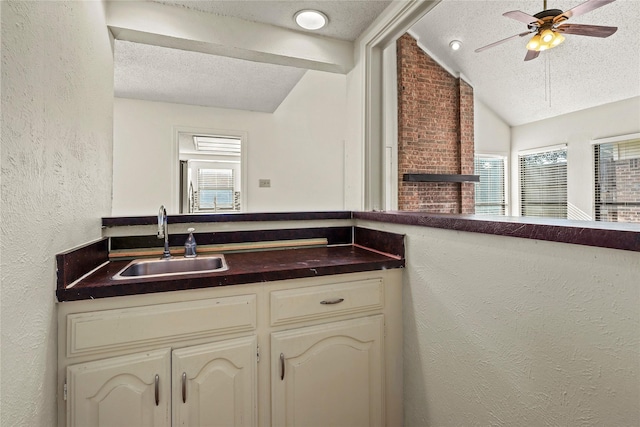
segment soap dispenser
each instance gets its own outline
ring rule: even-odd
[[[196,249],[196,243],[195,239],[193,235],[194,228],[188,228],[189,235],[185,243],[185,248],[184,257],[187,258],[192,258],[197,256]]]

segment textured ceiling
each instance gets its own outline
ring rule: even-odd
[[[295,24],[293,17],[296,12],[303,9],[314,9],[323,12],[329,18],[329,25],[324,28],[310,33],[343,40],[354,41],[391,2],[387,0],[383,1],[375,0],[320,0],[308,1],[286,0],[225,0],[211,1],[189,0],[167,0],[157,2],[166,4],[180,6],[195,10],[226,16],[234,17],[250,21],[264,23],[300,31],[305,31]]]
[[[115,40],[114,75],[115,96],[136,99],[264,112],[273,112],[280,104],[302,77],[306,70],[285,66],[255,62],[188,51]]]
[[[527,30],[526,24],[501,16],[506,11],[519,10],[532,15],[542,10],[543,2],[527,0],[462,1],[458,0],[443,0],[418,22],[410,31],[425,48],[451,71],[459,73],[471,83],[477,96],[508,123],[513,126],[535,121],[640,95],[640,0],[618,0],[581,16],[570,19],[569,23],[617,26],[619,31],[605,39],[572,35],[567,35],[564,44],[542,53],[536,60],[524,62],[528,37],[517,38],[477,54],[475,49]],[[567,10],[583,2],[570,0],[548,0],[548,8]],[[463,48],[455,53],[449,49],[449,42],[454,39],[463,41]]]

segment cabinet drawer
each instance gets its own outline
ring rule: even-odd
[[[271,325],[278,325],[301,321],[332,317],[336,315],[348,314],[366,311],[382,310],[384,303],[383,279],[377,278],[359,281],[347,282],[271,292],[270,298],[271,314]]]
[[[239,296],[180,302],[130,308],[98,311],[68,315],[66,320],[67,334],[67,357],[125,348],[133,348],[145,345],[154,344],[254,330],[256,326],[256,295],[242,295]]]

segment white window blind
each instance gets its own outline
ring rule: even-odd
[[[196,205],[199,210],[229,209],[233,209],[234,205],[234,184],[233,169],[217,169],[199,168],[197,178],[197,192]]]
[[[521,216],[567,218],[567,155],[566,148],[549,151],[519,155],[520,175],[520,190]]]
[[[475,213],[479,214],[502,215],[506,215],[505,178],[505,158],[501,157],[493,157],[478,155],[474,157],[474,166],[475,174],[480,176],[480,182],[475,184]]]
[[[605,143],[594,146],[595,172],[595,220],[600,221],[640,223],[640,139],[636,140],[611,143]]]

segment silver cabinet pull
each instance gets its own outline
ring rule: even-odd
[[[280,356],[280,377],[281,381],[284,380],[285,372],[285,357],[283,353],[281,353]]]
[[[343,302],[344,300],[344,298],[333,298],[335,299],[330,299],[321,301],[320,304],[327,305],[337,304]]]
[[[157,373],[155,376],[155,402],[156,406],[159,406],[159,376]]]
[[[186,372],[183,372],[182,377],[182,399],[183,403],[186,403]]]

